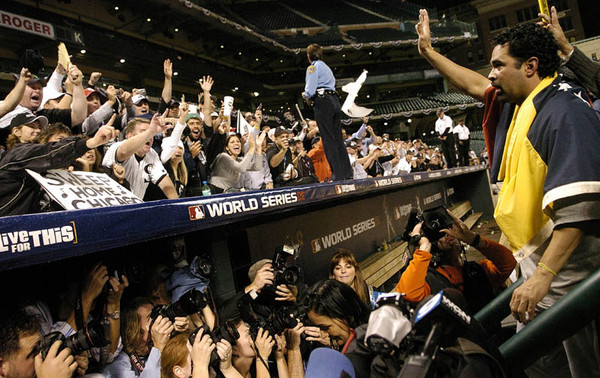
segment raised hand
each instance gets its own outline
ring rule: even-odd
[[[88,81],[88,84],[91,86],[95,86],[95,85],[100,79],[102,75],[102,73],[100,72],[92,72]]]
[[[170,126],[166,124],[166,119],[168,115],[169,109],[167,108],[164,113],[160,116],[156,112],[154,115],[151,120],[149,129],[155,130],[153,131],[153,135],[154,134],[162,133],[163,132],[170,127]]]
[[[174,326],[170,320],[159,315],[154,322],[151,329],[151,333],[152,339],[154,346],[161,352],[170,338],[171,334],[174,330]]]
[[[419,11],[419,22],[415,26],[416,31],[418,35],[418,50],[421,55],[428,49],[432,48],[431,42],[431,38],[430,23],[428,13],[424,8]]]
[[[171,59],[166,59],[163,64],[163,68],[164,74],[166,79],[171,79],[173,74],[173,66],[171,61],[169,60]]]
[[[569,43],[559,22],[558,16],[556,8],[552,6],[550,15],[546,15],[541,13],[538,14],[543,20],[537,24],[547,28],[553,35],[559,47],[561,54],[566,57],[570,55],[574,48]]]
[[[98,130],[94,136],[86,141],[86,146],[90,149],[97,147],[106,143],[112,140],[116,137],[116,132],[113,126],[104,125]]]
[[[259,328],[256,339],[255,343],[257,350],[258,355],[266,361],[271,353],[272,349],[275,344],[275,340],[272,338],[267,330],[263,330],[263,328]]]
[[[60,353],[57,353],[62,341],[56,341],[50,348],[45,359],[42,359],[41,353],[37,354],[34,361],[34,366],[37,378],[71,378],[72,374],[76,371],[78,365],[71,353],[70,349],[68,348],[63,349]]]
[[[203,76],[201,80],[199,80],[199,83],[203,92],[210,92],[214,83],[214,81],[211,76],[207,75],[208,76]],[[209,99],[205,97],[206,101],[209,101]]]

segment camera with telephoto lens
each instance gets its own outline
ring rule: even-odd
[[[421,229],[421,235],[427,238],[433,244],[434,244],[445,235],[441,230],[451,228],[454,220],[449,216],[445,207],[440,206],[431,209],[425,210],[420,214],[417,209],[411,209],[405,230],[403,234],[402,239],[410,243],[414,237],[411,237],[410,234],[414,228],[418,223],[423,222]],[[418,240],[415,241],[418,245]]]
[[[57,354],[65,348],[69,348],[72,355],[76,355],[95,347],[103,347],[109,345],[110,341],[110,321],[106,318],[101,318],[88,323],[85,327],[69,337],[65,337],[60,331],[52,332],[44,336],[37,344],[37,348],[42,355],[42,358],[45,359],[50,348],[56,341],[62,341]]]
[[[164,318],[168,318],[173,323],[176,317],[185,317],[198,312],[204,308],[207,304],[205,294],[196,289],[191,289],[183,295],[175,302],[169,305],[157,305],[152,309],[151,318],[154,322],[159,315]]]
[[[368,324],[364,339],[364,343],[369,349],[375,353],[386,356],[392,355],[394,352],[411,350],[411,341],[407,336],[412,332],[412,324],[410,320],[412,310],[407,302],[403,300],[403,294],[397,293],[391,293],[387,294],[382,294],[377,301],[375,310],[370,313]]]
[[[209,327],[205,324],[195,330],[188,338],[191,345],[193,345],[196,337],[201,328],[203,331],[203,336],[208,334],[211,338],[215,344],[223,339],[229,342],[232,346],[235,345],[240,336],[238,331],[233,322],[227,321],[212,332],[210,331]],[[215,347],[215,349],[212,352],[210,362],[210,366],[216,366],[220,362],[220,358]]]
[[[288,265],[288,260],[291,258],[296,258],[298,252],[295,247],[286,245],[276,248],[274,256],[272,260],[272,267],[274,276],[273,287],[277,287],[279,285],[297,285],[303,282],[303,273],[300,267],[293,265]]]

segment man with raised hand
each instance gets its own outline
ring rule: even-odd
[[[125,130],[126,137],[124,141],[113,144],[108,150],[103,160],[103,166],[110,168],[116,162],[125,168],[126,179],[130,183],[132,192],[142,199],[150,182],[158,185],[168,199],[178,198],[178,194],[162,163],[158,154],[152,148],[154,134],[162,133],[167,127],[164,118],[168,112],[168,108],[160,118],[156,112],[151,121],[139,118],[135,118],[129,121]]]

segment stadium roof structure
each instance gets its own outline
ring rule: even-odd
[[[305,49],[309,43],[320,43],[325,49],[325,60],[332,68],[340,84],[350,81],[365,69],[370,72],[366,85],[384,84],[386,97],[378,100],[389,100],[412,96],[427,83],[433,91],[440,90],[440,78],[422,74],[431,67],[418,55],[415,29],[420,5],[400,0],[328,0],[284,1],[148,0],[143,2],[131,0],[45,0],[41,1],[9,0],[0,5],[0,9],[51,23],[66,35],[73,31],[81,31],[84,44],[65,39],[74,61],[84,68],[84,72],[102,71],[106,82],[128,87],[146,87],[151,95],[158,96],[162,85],[162,61],[170,56],[179,75],[174,78],[174,93],[185,93],[193,99],[200,88],[194,84],[202,75],[209,74],[215,78],[215,92],[218,96],[233,95],[238,103],[247,106],[263,103],[264,107],[272,112],[294,107],[303,89],[307,63]],[[476,25],[448,19],[430,7],[434,45],[445,52],[477,38]],[[52,65],[57,41],[45,41],[3,28],[4,50],[20,51],[25,46],[39,47],[48,63]],[[16,70],[0,54],[3,71]],[[408,76],[416,72],[422,73],[412,78]]]

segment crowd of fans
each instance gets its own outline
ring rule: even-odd
[[[49,210],[51,201],[45,200],[41,206],[39,198],[44,196],[39,187],[25,172],[25,168],[42,173],[50,169],[80,170],[106,173],[143,200],[169,199],[248,190],[254,190],[331,181],[332,173],[325,155],[317,123],[313,120],[298,120],[290,110],[283,114],[283,126],[272,128],[264,124],[261,105],[252,112],[231,109],[211,93],[215,81],[208,75],[199,80],[200,90],[197,106],[172,96],[173,65],[167,58],[164,62],[164,85],[156,112],[152,109],[144,89],[134,89],[130,92],[110,85],[104,89],[99,83],[102,73],[92,72],[84,85],[84,74],[74,64],[64,68],[60,62],[47,81],[23,68],[13,89],[0,105],[0,144],[3,152],[0,158],[0,181],[4,187],[15,188],[4,192],[0,199],[0,215],[14,215]],[[456,166],[456,153],[442,155],[438,147],[428,146],[418,139],[411,141],[392,140],[387,132],[378,136],[366,116],[358,131],[350,135],[341,130],[355,179],[430,171]],[[101,133],[114,131],[115,136],[90,149],[66,149],[75,141]],[[447,146],[447,133],[453,134],[452,121],[440,140]],[[469,158],[461,155],[461,164],[468,165]]]

